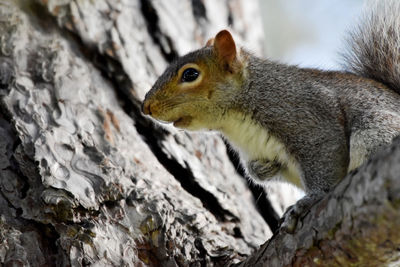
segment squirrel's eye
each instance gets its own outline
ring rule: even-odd
[[[199,73],[196,69],[192,68],[187,68],[182,74],[182,82],[189,82],[193,81],[197,79],[199,75]]]

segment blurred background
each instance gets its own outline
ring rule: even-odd
[[[340,61],[339,52],[343,49],[346,32],[354,26],[366,0],[259,0],[262,10],[262,16],[266,40],[266,44],[265,51],[268,58],[278,60],[285,63],[296,64],[303,67],[315,67],[323,69],[340,69]]]

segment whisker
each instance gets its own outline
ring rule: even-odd
[[[258,202],[263,194],[265,192],[261,192],[257,199],[256,198],[255,204],[258,204]]]

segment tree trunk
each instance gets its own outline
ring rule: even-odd
[[[73,0],[11,1],[0,0],[1,56],[0,60],[1,102],[0,162],[1,192],[0,197],[1,225],[0,261],[5,264],[40,265],[52,264],[61,265],[167,265],[210,264],[221,265],[242,260],[272,235],[256,206],[252,193],[229,159],[225,145],[218,135],[190,134],[170,128],[161,128],[140,114],[140,103],[156,78],[173,58],[200,46],[219,29],[230,23],[238,35],[253,42],[253,48],[259,51],[262,43],[261,27],[256,3],[241,1],[185,1],[107,0],[85,1]],[[264,215],[276,228],[277,217],[268,201],[262,196]],[[253,188],[253,192],[261,193],[260,189]]]
[[[239,0],[18,0],[0,0],[0,263],[10,266],[41,266],[46,265],[69,266],[92,265],[101,266],[225,266],[230,264],[275,266],[286,265],[336,265],[372,261],[371,256],[378,252],[375,262],[383,263],[396,260],[399,239],[395,230],[399,220],[396,210],[400,192],[397,183],[399,150],[389,150],[355,175],[346,179],[329,195],[306,214],[294,235],[276,231],[278,215],[293,201],[293,191],[279,185],[273,185],[269,191],[271,202],[263,195],[263,189],[247,184],[236,158],[217,134],[188,133],[169,127],[160,127],[140,113],[140,103],[156,78],[174,58],[202,45],[219,30],[229,25],[236,37],[257,53],[261,55],[262,33],[257,1]]]

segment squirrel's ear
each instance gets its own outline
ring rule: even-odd
[[[214,38],[210,38],[206,43],[205,47],[210,47],[214,45]]]
[[[214,48],[218,56],[223,62],[228,64],[230,67],[236,57],[236,46],[231,34],[226,30],[221,30],[216,36],[214,40]]]

